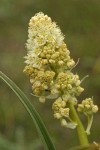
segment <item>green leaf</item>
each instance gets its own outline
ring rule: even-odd
[[[33,106],[29,100],[24,93],[20,90],[16,84],[3,73],[0,71],[0,78],[12,89],[19,99],[24,106],[31,117],[34,123],[41,138],[44,145],[45,150],[55,150],[54,146],[51,140],[47,130],[38,113]]]

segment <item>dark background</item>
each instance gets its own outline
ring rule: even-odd
[[[42,11],[43,12],[52,18],[52,20],[57,22],[65,36],[65,40],[68,48],[71,52],[71,57],[77,62],[78,58],[81,58],[79,63],[74,70],[75,74],[77,72],[82,79],[87,73],[90,77],[86,79],[82,85],[85,89],[84,93],[79,97],[79,102],[86,97],[94,97],[94,103],[100,105],[100,41],[100,0],[27,0],[29,1],[21,0],[0,0],[0,69],[12,79],[27,95],[43,119],[46,126],[50,133],[52,139],[55,145],[57,150],[64,150],[70,147],[75,146],[79,144],[77,138],[75,130],[66,129],[60,126],[59,121],[53,118],[53,113],[51,109],[51,102],[46,102],[44,105],[38,102],[38,100],[31,96],[31,86],[28,80],[23,73],[24,63],[24,57],[26,54],[25,44],[27,39],[27,31],[29,19],[37,13]],[[14,145],[14,150],[41,150],[43,149],[35,127],[32,122],[29,116],[24,108],[12,91],[0,80],[0,143],[4,142],[4,145],[10,144],[10,146]],[[100,112],[95,115],[93,124],[89,138],[91,144],[93,141],[100,142]],[[83,122],[86,122],[86,118],[82,117]]]

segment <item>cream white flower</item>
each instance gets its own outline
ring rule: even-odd
[[[75,67],[75,63],[73,59],[70,56],[70,52],[67,48],[67,46],[64,41],[64,36],[61,31],[60,29],[55,22],[52,22],[51,18],[41,12],[40,12],[30,19],[28,31],[28,39],[26,45],[27,50],[27,54],[25,57],[25,61],[26,65],[23,72],[27,75],[32,85],[32,91],[35,96],[39,97],[39,101],[43,103],[48,99],[53,99],[55,100],[52,106],[52,108],[54,112],[54,117],[61,120],[62,124],[67,127],[71,128],[75,128],[76,124],[71,120],[70,115],[70,111],[69,104],[67,107],[67,103],[72,103],[76,106],[77,102],[76,96],[78,96],[82,93],[84,89],[80,86],[81,82],[78,75],[72,73],[72,69]],[[82,104],[78,104],[78,110],[81,111],[86,111],[96,113],[98,109],[99,108],[91,103],[91,107],[90,105],[90,101],[88,102],[83,101]],[[70,119],[71,123],[66,121],[65,118]]]
[[[75,96],[79,95],[82,91],[82,89],[80,86],[80,81],[78,75],[74,75],[70,70],[75,64],[74,60],[70,58],[70,51],[68,50],[66,45],[64,41],[64,36],[61,31],[59,27],[57,26],[55,22],[52,22],[51,18],[46,15],[42,13],[37,13],[35,16],[30,19],[28,33],[28,39],[26,44],[27,52],[27,56],[25,56],[25,60],[26,66],[24,70],[24,71],[30,79],[30,81],[32,85],[32,89],[33,93],[37,96],[51,97],[60,96],[60,95],[62,91],[66,96],[71,95]]]

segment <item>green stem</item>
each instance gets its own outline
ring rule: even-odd
[[[88,114],[87,118],[88,116],[88,123],[86,131],[87,135],[90,135],[90,131],[93,121],[93,113],[90,117]]]
[[[81,146],[85,146],[89,145],[89,144],[86,132],[80,119],[77,113],[73,104],[71,103],[69,103],[71,112],[71,117],[78,125],[77,126],[77,130],[78,136],[80,143]]]

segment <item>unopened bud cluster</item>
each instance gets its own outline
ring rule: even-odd
[[[90,115],[97,112],[98,110],[98,106],[93,104],[93,99],[91,98],[85,98],[87,99],[83,100],[81,104],[78,104],[78,108],[77,109],[78,111],[87,115]]]

